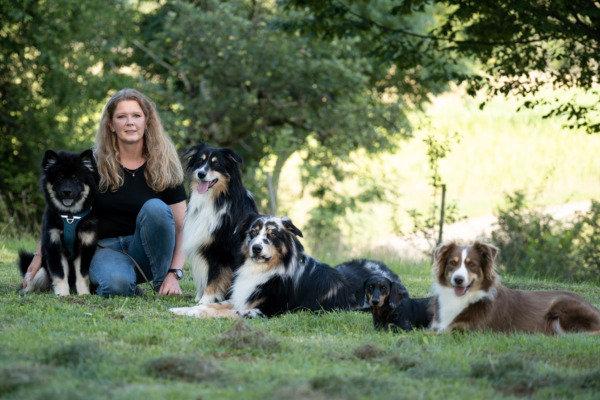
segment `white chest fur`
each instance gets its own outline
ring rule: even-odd
[[[204,245],[210,243],[212,236],[216,230],[220,228],[224,216],[228,211],[228,206],[226,205],[217,210],[211,198],[208,194],[199,194],[196,192],[192,192],[185,216],[183,231],[182,249],[188,257],[191,265],[192,275],[196,288],[196,301],[200,301],[207,284],[208,276],[208,264],[200,249]]]
[[[250,297],[256,289],[256,288],[265,283],[274,276],[282,274],[283,270],[274,269],[266,270],[266,264],[256,263],[249,259],[238,269],[232,288],[232,295],[231,299],[234,305],[234,309],[240,311],[247,310],[251,306],[247,302]]]
[[[456,296],[454,292],[454,288],[440,285],[436,282],[433,286],[433,291],[438,297],[438,321],[433,321],[432,328],[437,331],[445,331],[448,327],[461,312],[471,304],[476,302],[486,297],[490,297],[489,293],[482,291],[469,292],[463,296]]]

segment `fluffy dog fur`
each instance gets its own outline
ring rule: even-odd
[[[373,319],[374,329],[387,331],[391,330],[396,332],[400,330],[410,331],[416,328],[428,328],[432,320],[432,315],[429,309],[429,303],[433,297],[414,299],[410,298],[409,294],[400,281],[394,281],[382,276],[372,276],[365,283],[365,293],[366,299],[371,308]]]
[[[52,284],[55,294],[63,296],[69,295],[71,286],[80,294],[90,294],[89,275],[89,267],[96,248],[98,220],[90,208],[97,192],[98,179],[92,150],[86,150],[80,154],[61,151],[57,152],[47,150],[43,159],[41,185],[43,189],[46,202],[46,208],[43,221],[42,240],[42,268],[27,285],[25,292],[48,289]],[[24,276],[33,257],[32,253],[20,251],[19,269]],[[76,224],[74,232],[67,233],[71,224]]]
[[[323,311],[336,310],[369,310],[369,305],[365,302],[364,289],[364,282],[369,276],[378,275],[399,282],[398,277],[383,263],[366,260],[353,260],[339,265],[333,268],[303,253],[303,246],[296,237],[303,235],[288,217],[261,216],[253,215],[245,219],[238,228],[243,239],[241,247],[245,258],[243,265],[237,270],[229,302],[213,305],[202,305],[194,307],[171,309],[175,314],[202,317],[224,316],[228,317],[243,316],[249,317],[260,315],[269,317],[289,311],[302,310]]]
[[[202,304],[225,300],[233,279],[234,272],[244,261],[239,235],[234,234],[236,225],[250,213],[257,213],[256,205],[250,192],[243,186],[239,169],[243,159],[232,150],[227,148],[214,148],[204,143],[189,148],[184,157],[188,159],[187,170],[189,175],[190,195],[184,222],[182,248],[189,258],[194,282],[196,287],[196,301]]]
[[[434,264],[436,268],[436,281],[434,285],[435,298],[432,305],[434,315],[432,327],[438,331],[463,330],[503,332],[520,332],[554,334],[573,332],[600,332],[600,311],[575,293],[563,291],[529,291],[511,290],[501,285],[495,269],[495,259],[498,251],[496,247],[478,242],[468,246],[460,246],[455,243],[444,244],[437,248],[434,254]]]

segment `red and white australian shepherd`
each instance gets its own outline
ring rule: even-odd
[[[496,247],[479,242],[469,246],[460,246],[453,242],[440,245],[434,252],[434,264],[437,280],[434,284],[434,299],[431,304],[433,315],[432,328],[438,331],[465,330],[473,331],[520,332],[554,334],[573,332],[581,332],[600,333],[600,311],[578,295],[574,293],[563,291],[529,291],[511,290],[501,285],[495,269],[495,258],[498,252]]]

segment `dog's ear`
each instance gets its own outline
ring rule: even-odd
[[[284,227],[295,235],[300,237],[304,237],[301,231],[294,225],[289,217],[286,216],[281,218],[281,221]]]
[[[45,153],[41,166],[44,171],[48,170],[50,168],[54,165],[55,165],[58,159],[58,154],[52,150],[47,150]]]
[[[400,282],[393,281],[389,281],[390,292],[389,299],[389,304],[391,308],[395,308],[404,300],[409,299],[409,295],[404,285]]]
[[[92,150],[89,149],[84,151],[80,154],[80,158],[84,166],[92,172],[96,171],[95,170],[95,161],[94,156]]]
[[[490,281],[494,281],[496,277],[495,264],[495,260],[499,250],[498,248],[492,245],[476,241],[472,246],[478,251],[482,258],[483,270],[486,279]]]
[[[184,154],[183,159],[188,160],[193,157],[204,149],[208,146],[205,142],[201,142],[200,144],[193,146],[187,150]]]
[[[434,251],[433,257],[434,259],[433,261],[434,271],[438,277],[443,276],[444,272],[444,267],[446,263],[447,258],[451,251],[457,246],[456,242],[450,242],[448,243],[443,243],[438,246]]]
[[[234,151],[233,150],[228,148],[224,148],[223,150],[225,157],[233,161],[238,164],[242,164],[243,163],[243,159]]]
[[[239,223],[238,224],[234,230],[234,235],[244,235],[244,234],[247,230],[252,222],[257,219],[259,215],[254,213],[250,213],[252,214],[249,214]]]

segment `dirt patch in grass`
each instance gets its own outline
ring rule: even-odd
[[[222,334],[219,344],[227,346],[237,350],[249,348],[253,348],[265,350],[275,350],[279,348],[280,344],[279,340],[269,337],[267,333],[261,330],[255,329],[251,327],[243,320],[238,320],[233,327]]]
[[[594,371],[573,375],[565,375],[540,371],[533,361],[529,360],[521,355],[509,353],[496,359],[489,358],[485,361],[474,362],[471,366],[471,376],[475,378],[483,378],[491,381],[494,388],[506,395],[521,396],[530,396],[541,389],[552,392],[560,392],[570,396],[583,392],[600,390],[600,371]]]
[[[360,346],[354,350],[353,354],[358,358],[364,360],[370,360],[379,357],[383,353],[382,349],[375,345],[371,344],[366,344]]]
[[[2,395],[13,391],[21,386],[36,385],[44,385],[51,380],[52,373],[51,369],[46,366],[38,365],[32,364],[34,365],[17,365],[4,368],[0,372],[0,395]]]
[[[151,374],[158,377],[181,380],[188,382],[193,382],[208,381],[219,377],[223,371],[221,367],[214,360],[200,356],[190,356],[186,357],[172,356],[167,357],[163,357],[150,360],[145,365],[146,370]]]
[[[48,349],[43,353],[42,358],[43,361],[49,364],[74,368],[83,365],[91,365],[95,363],[104,356],[102,354],[98,349],[98,345],[91,342],[75,342],[55,348]]]

